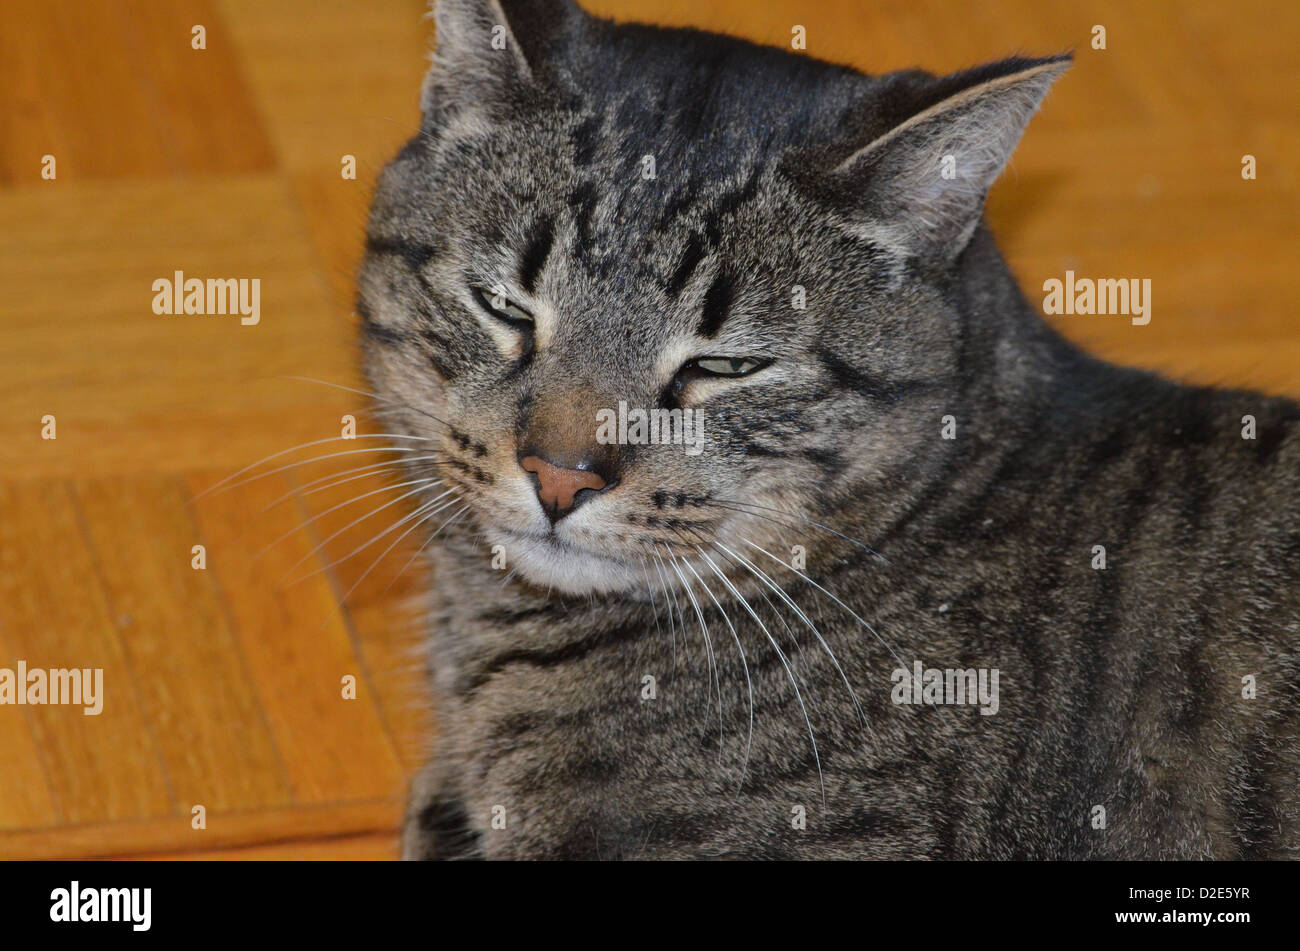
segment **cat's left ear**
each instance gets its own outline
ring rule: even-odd
[[[567,38],[580,28],[585,15],[571,0],[435,0],[432,13],[436,30],[436,46],[420,99],[426,122],[438,125],[451,116],[473,110],[491,116],[539,88],[548,76],[548,63]]]
[[[957,89],[840,161],[831,174],[832,187],[861,214],[868,229],[913,253],[952,260],[965,248],[979,222],[986,194],[1008,161],[1027,124],[1053,82],[1071,66],[1069,55],[1038,60],[1012,59],[938,80],[938,90]]]

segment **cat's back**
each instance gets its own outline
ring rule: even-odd
[[[1115,738],[1105,772],[1127,821],[1115,837],[1123,855],[1250,857],[1298,854],[1300,802],[1295,780],[1300,767],[1300,543],[1300,406],[1282,397],[1180,386],[1120,373],[1121,384],[1106,398],[1111,421],[1071,448],[1066,472],[1078,491],[1075,529],[1089,561],[1088,579],[1080,580],[1075,643],[1091,645],[1080,661],[1101,673],[1091,679],[1102,717],[1128,726]]]

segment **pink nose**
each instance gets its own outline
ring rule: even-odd
[[[580,491],[586,489],[598,491],[606,487],[607,481],[592,470],[561,468],[535,454],[520,459],[520,467],[536,476],[537,494],[544,510],[552,522],[556,522],[575,507],[575,499]]]

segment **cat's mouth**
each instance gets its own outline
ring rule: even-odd
[[[554,531],[546,532],[530,532],[506,527],[503,531],[513,537],[517,544],[532,545],[549,553],[561,556],[594,558],[617,564],[624,564],[625,560],[617,555],[600,551],[564,538]]]
[[[584,595],[601,592],[621,592],[638,587],[642,580],[640,567],[614,553],[607,553],[566,540],[554,532],[531,532],[500,526],[494,532],[502,537],[509,565],[525,580],[533,584],[573,595]]]
[[[502,531],[512,536],[517,542],[528,543],[546,547],[558,553],[577,555],[587,555],[616,561],[620,559],[587,549],[560,537],[555,531],[545,532],[531,532],[505,527]]]

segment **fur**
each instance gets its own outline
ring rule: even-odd
[[[438,455],[411,475],[442,479],[421,502],[452,492],[427,523],[433,589],[428,652],[439,733],[431,761],[414,782],[403,846],[407,858],[1225,858],[1294,856],[1300,847],[1300,463],[1299,406],[1283,398],[1183,386],[1089,358],[1059,337],[1026,302],[981,220],[983,198],[1067,58],[1011,59],[942,78],[914,70],[876,77],[727,37],[603,21],[564,1],[439,0],[437,50],[423,96],[423,127],[379,178],[358,294],[367,369],[387,425]],[[694,457],[673,446],[620,446],[607,456],[618,483],[551,525],[517,459],[527,443],[578,452],[595,428],[595,411],[627,404],[692,406],[706,414],[706,451]],[[895,704],[891,672],[920,660],[926,667],[999,669],[1000,709]],[[495,321],[473,294],[494,286],[533,317],[528,330]],[[681,368],[704,355],[765,361],[749,376],[715,378]],[[1258,439],[1241,438],[1245,415],[1257,419]],[[1106,546],[1106,569],[1093,568],[1093,545]],[[944,155],[956,157],[956,176],[938,174]],[[1257,678],[1258,697],[1242,697],[1245,676]]]

